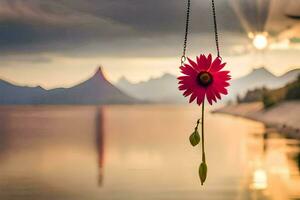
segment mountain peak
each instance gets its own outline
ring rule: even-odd
[[[120,85],[125,84],[131,84],[131,83],[125,76],[121,76],[117,82],[117,84],[122,84]]]
[[[91,79],[94,79],[99,80],[100,79],[107,80],[105,76],[103,71],[104,71],[102,66],[98,66],[98,67],[95,73],[92,77]]]
[[[103,71],[103,67],[102,66],[98,66],[98,67],[95,74],[95,75],[99,76],[97,75],[104,76]]]
[[[164,73],[161,78],[175,78],[173,77],[177,78],[175,76],[169,73]]]
[[[269,71],[269,70],[264,67],[260,67],[258,68],[254,68],[251,73],[246,76],[250,76],[253,77],[253,76],[258,78],[259,77],[275,77],[275,75]]]
[[[263,66],[262,67],[254,68],[252,72],[255,73],[265,73],[272,74],[270,71]]]

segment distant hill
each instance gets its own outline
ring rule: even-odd
[[[122,78],[117,82],[116,86],[123,90],[128,94],[137,98],[150,101],[160,102],[164,102],[177,103],[186,102],[177,88],[178,86],[176,76],[170,74],[166,74],[158,78],[151,79],[147,81],[134,84],[130,82],[124,78]],[[281,87],[292,81],[294,81],[300,73],[300,69],[292,70],[283,75],[278,77],[273,74],[263,67],[255,69],[251,72],[245,76],[231,81],[231,85],[229,88],[229,94],[224,100],[236,99],[237,94],[244,95],[246,91],[251,89],[263,87],[264,86],[271,89]]]
[[[0,80],[0,104],[31,104],[33,100],[34,99],[38,98],[46,93],[46,90],[40,87],[35,87],[19,86],[15,85],[3,80]]]
[[[117,82],[116,87],[109,82],[104,76],[101,68],[99,68],[93,76],[87,80],[70,88],[60,88],[49,90],[44,89],[40,86],[36,87],[18,86],[3,80],[0,80],[0,104],[128,104],[149,101],[157,103],[183,103],[187,101],[177,89],[178,86],[176,76],[169,74],[165,74],[158,78],[153,78],[147,81],[134,84],[130,82],[124,77]],[[292,70],[281,76],[277,77],[264,68],[253,69],[253,71],[245,76],[231,81],[231,85],[229,89],[229,95],[223,100],[235,99],[238,93],[242,96],[250,89],[265,87],[271,89],[279,88],[297,79],[297,77],[300,73],[300,69]]]
[[[0,80],[0,104],[126,104],[140,102],[132,97],[124,93],[119,89],[112,85],[104,76],[101,68],[99,68],[95,74],[89,79],[81,83],[70,88],[59,88],[50,90],[46,90],[40,87],[26,87],[14,85],[6,81]]]
[[[167,73],[162,76],[158,78],[153,78],[147,81],[138,83],[136,84],[130,83],[127,79],[123,77],[117,82],[116,86],[128,94],[134,97],[139,99],[144,100],[163,103],[166,102],[178,103],[185,102],[185,100],[178,89],[178,83],[177,78],[173,75]]]
[[[265,88],[272,89],[282,87],[288,83],[293,81],[297,79],[298,74],[300,74],[300,69],[295,69],[288,72],[281,76],[276,76],[263,67],[255,69],[252,72],[245,76],[231,81],[231,85],[229,89],[229,92],[230,96],[236,97],[238,94],[242,96],[245,95],[246,91],[248,90],[252,90],[256,88],[267,87]]]
[[[277,89],[269,90],[262,90],[262,101],[263,103],[265,108],[272,107],[272,106],[284,101],[289,100],[289,101],[294,100],[292,101],[300,100],[300,76],[298,76],[298,79],[294,80],[296,81],[291,82],[285,86]]]
[[[260,88],[256,88],[253,90],[249,90],[244,97],[240,97],[240,95],[237,99],[237,104],[244,103],[262,102],[264,106],[264,108],[268,108],[278,104],[285,101],[299,101],[300,99],[300,75],[298,75],[297,79],[289,83],[282,87],[274,89]]]

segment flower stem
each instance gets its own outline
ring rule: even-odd
[[[202,127],[201,125],[202,132],[201,130],[202,140],[202,162],[205,163],[206,163],[205,153],[204,142],[204,102],[206,101],[203,101],[202,106],[202,118],[201,123]]]

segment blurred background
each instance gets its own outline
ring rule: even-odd
[[[60,200],[103,199],[230,199],[300,199],[300,28],[300,0],[216,0],[216,7],[221,55],[233,77],[228,95],[217,104],[206,110],[206,144],[209,170],[206,184],[201,188],[198,173],[201,151],[190,146],[188,138],[201,111],[196,105],[189,105],[176,88],[183,43],[186,9],[186,1],[151,0],[65,0],[53,1],[31,0],[0,0],[0,199]],[[216,55],[211,1],[192,0],[190,32],[188,41],[187,56],[193,59],[201,53]]]

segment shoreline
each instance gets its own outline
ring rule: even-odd
[[[263,104],[261,102],[245,103],[238,104],[225,106],[221,108],[214,110],[213,113],[220,113],[232,115],[241,117],[261,122],[265,124],[267,128],[274,128],[285,136],[289,138],[300,139],[300,101],[286,101],[266,110],[263,108]]]

